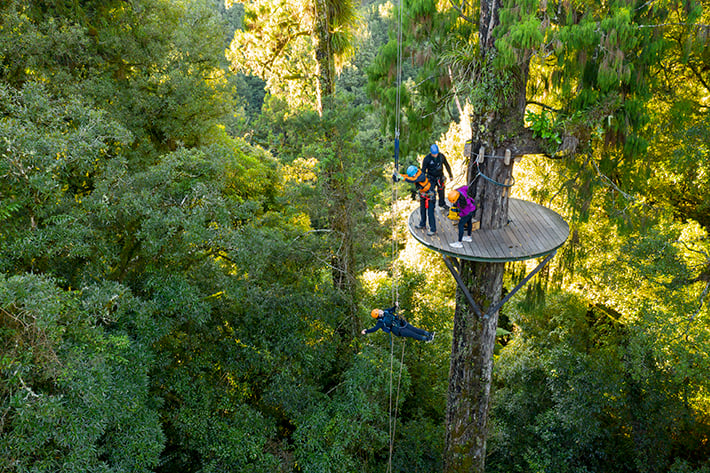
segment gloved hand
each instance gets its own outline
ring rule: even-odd
[[[394,173],[393,171],[392,179],[394,183],[398,182],[401,178],[399,174],[395,171]]]

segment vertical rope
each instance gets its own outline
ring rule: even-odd
[[[399,142],[401,118],[401,92],[402,60],[402,40],[403,0],[399,0],[397,44],[398,44],[397,57],[396,96],[395,115],[395,129],[394,172],[399,173]],[[398,381],[394,416],[392,415],[393,367],[393,340],[390,332],[390,366],[389,389],[389,453],[387,473],[392,473],[392,461],[400,387],[405,341],[403,341]],[[396,217],[397,187],[393,178],[392,189],[391,216],[392,220],[392,241],[391,245],[392,263],[392,293],[393,305],[397,308],[399,295],[398,286],[398,271],[396,263],[397,239],[397,231],[395,223]]]
[[[394,418],[392,426],[392,439],[390,443],[390,466],[393,452],[394,439],[396,434],[396,425],[398,413],[398,405],[400,389],[404,354],[406,343],[406,339],[403,338],[402,343],[402,352],[401,356],[397,387],[397,391],[395,403],[395,411]]]
[[[396,204],[398,197],[396,184],[393,179],[392,187],[391,214],[391,254],[392,262],[391,260],[392,276],[392,302],[395,307],[398,305],[398,270],[396,262],[397,252],[397,231],[396,224],[397,218]]]
[[[397,51],[396,82],[395,126],[394,134],[395,138],[394,167],[394,172],[399,173],[399,141],[401,118],[401,96],[402,66],[402,35],[403,13],[403,4],[404,0],[400,0],[398,14],[397,43],[398,47]],[[396,257],[397,241],[396,228],[394,221],[396,213],[397,191],[396,183],[393,180],[392,189],[392,198],[391,213],[393,221],[392,228],[392,245],[391,249],[392,259],[392,275],[393,279],[392,290],[392,296],[393,304],[397,306],[398,300],[398,277],[396,265]]]
[[[392,403],[392,384],[393,362],[393,342],[391,332],[390,335],[390,349],[389,392],[389,455],[387,473],[392,473],[392,463],[393,441],[394,436],[393,431]]]
[[[401,383],[401,378],[403,365],[403,361],[406,343],[406,339],[403,338],[397,386],[396,397],[394,404],[394,415],[392,415],[392,389],[393,385],[392,381],[393,365],[393,341],[390,333],[390,373],[389,396],[389,455],[387,473],[392,473],[392,464],[394,441],[396,433],[396,425],[398,413],[398,407]]]
[[[397,43],[398,46],[397,51],[396,81],[397,87],[396,92],[395,139],[399,139],[399,132],[401,121],[401,116],[400,112],[401,104],[401,99],[400,94],[402,75],[402,35],[403,13],[403,4],[404,0],[400,0],[399,5],[398,20]]]

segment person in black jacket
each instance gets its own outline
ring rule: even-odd
[[[372,333],[381,329],[386,333],[390,333],[396,336],[413,338],[420,341],[431,342],[434,338],[436,332],[430,332],[413,326],[404,319],[395,314],[398,308],[398,304],[388,309],[372,309],[371,316],[377,320],[376,325],[369,329],[364,329],[361,331],[362,335]]]
[[[422,165],[422,170],[431,184],[434,191],[438,192],[439,206],[447,210],[449,207],[446,202],[445,197],[445,184],[444,167],[449,175],[449,179],[453,178],[451,169],[445,155],[440,152],[437,144],[432,144],[430,148],[430,153],[423,158]]]

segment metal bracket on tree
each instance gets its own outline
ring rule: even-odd
[[[447,255],[442,254],[444,262],[456,281],[458,286],[462,291],[476,315],[480,318],[484,319],[488,319],[490,315],[495,313],[507,302],[536,274],[549,263],[549,261],[556,255],[556,250],[546,256],[546,258],[535,268],[516,286],[500,301],[494,306],[488,308],[484,314],[480,307],[473,298],[461,277],[455,264]]]
[[[483,314],[481,309],[475,301],[469,291],[462,279],[457,269],[452,262],[450,258],[446,255],[442,254],[445,263],[451,273],[454,277],[460,289],[461,289],[475,313],[479,318],[483,318]]]

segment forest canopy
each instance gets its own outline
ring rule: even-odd
[[[453,472],[447,440],[447,394],[460,290],[439,254],[420,245],[408,234],[407,219],[420,208],[407,183],[392,184],[394,138],[400,138],[399,171],[420,163],[435,142],[454,171],[446,189],[469,183],[472,160],[464,152],[466,142],[514,152],[512,197],[548,206],[569,222],[570,236],[548,265],[501,309],[497,321],[485,446],[486,472],[709,473],[710,462],[710,11],[702,1],[499,2],[494,16],[485,3],[424,0],[244,0],[6,0],[0,10],[0,472]],[[375,324],[370,311],[395,305],[410,324],[437,333],[432,343],[361,331]],[[513,289],[541,259],[506,263],[500,296]]]

